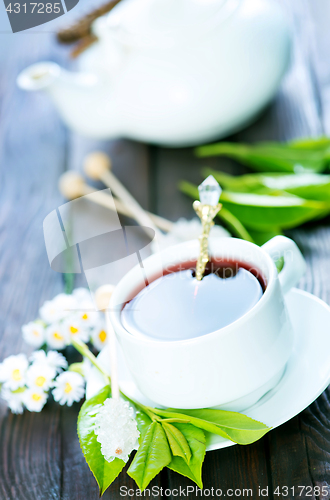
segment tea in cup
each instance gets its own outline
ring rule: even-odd
[[[213,260],[208,263],[202,280],[198,281],[195,276],[196,262],[181,263],[180,266],[164,270],[164,275],[153,281],[124,306],[121,315],[121,320],[125,329],[133,335],[146,337],[152,339],[165,341],[190,339],[205,335],[231,324],[252,309],[263,295],[265,288],[265,280],[257,269],[249,269],[248,264],[232,261]]]

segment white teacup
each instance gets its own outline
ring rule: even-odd
[[[305,271],[305,262],[296,244],[285,236],[277,236],[261,247],[239,239],[227,238],[210,241],[210,257],[241,262],[260,271],[266,282],[266,289],[260,300],[245,315],[223,328],[203,336],[186,340],[162,341],[131,334],[123,326],[121,320],[122,306],[142,288],[146,277],[156,279],[161,275],[160,262],[164,270],[180,264],[197,260],[199,249],[198,241],[187,242],[170,248],[143,261],[143,266],[136,266],[126,274],[116,287],[110,302],[111,319],[118,339],[122,347],[127,364],[138,387],[144,395],[159,405],[184,409],[219,407],[235,411],[246,408],[255,402],[278,383],[283,374],[293,346],[293,332],[285,305],[283,295],[295,286]],[[280,257],[284,257],[284,266],[279,275],[274,262]]]

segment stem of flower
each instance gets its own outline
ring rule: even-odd
[[[218,217],[223,220],[233,234],[244,240],[254,243],[253,239],[241,222],[228,210],[228,209],[224,208],[218,213]]]
[[[98,369],[103,376],[106,382],[106,384],[112,386],[111,379],[101,366],[96,358],[85,343],[78,339],[73,339],[71,343],[80,354],[90,360],[93,365]],[[144,405],[132,399],[127,396],[121,391],[120,392],[121,395],[135,406],[140,408],[151,417],[150,413],[152,412],[152,408],[147,407]]]
[[[138,402],[124,394],[121,390],[120,393],[122,396],[124,398],[135,406],[139,408],[144,412],[153,420],[155,419],[155,415],[154,415],[151,407],[148,407]],[[152,412],[152,416],[151,414]]]
[[[78,363],[74,363],[69,366],[68,371],[73,371],[79,374],[84,377],[84,363],[82,362]]]
[[[97,359],[92,353],[89,349],[87,345],[80,340],[78,339],[73,339],[71,343],[80,354],[90,360],[93,365],[98,369],[103,376],[105,380],[107,385],[111,385],[111,380],[109,376],[104,370],[99,363]]]
[[[112,392],[112,398],[113,396],[113,382],[109,376],[104,370],[99,363],[97,359],[89,349],[85,343],[78,339],[73,339],[72,344],[79,353],[84,357],[90,360],[93,365],[98,369],[103,376],[106,382],[106,384],[111,386]],[[155,414],[155,409],[144,405],[134,400],[123,393],[118,386],[118,398],[120,394],[133,405],[139,408],[150,417],[152,421],[158,420],[162,420],[164,416]],[[165,420],[167,421],[190,422],[184,419],[171,418]],[[161,410],[156,409],[156,410],[161,412]]]
[[[111,368],[111,380],[112,382],[111,387],[112,397],[115,399],[119,399],[120,393],[119,385],[118,380],[117,355],[116,350],[116,339],[114,330],[111,321],[110,316],[108,311],[106,309],[105,313],[106,323],[109,342],[108,347],[109,345]]]
[[[174,418],[163,418],[161,419],[163,422],[172,423],[190,423],[190,420],[186,419]]]

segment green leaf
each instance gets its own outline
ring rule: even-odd
[[[185,437],[176,426],[168,423],[168,422],[163,421],[161,422],[167,437],[173,455],[183,458],[188,465],[191,457],[191,451]]]
[[[139,409],[136,413],[136,418],[138,429],[140,433],[139,442],[141,444],[148,429],[152,421],[148,415]]]
[[[248,417],[242,413],[210,409],[202,409],[198,410],[182,410],[182,412],[192,417],[210,422],[220,426],[223,428],[230,439],[240,444],[248,444],[258,439],[268,432],[270,429],[264,424]]]
[[[285,229],[296,227],[309,220],[322,217],[330,212],[330,205],[326,203],[322,202],[307,200],[294,195],[280,196],[261,195],[248,193],[236,193],[224,191],[221,197],[221,201],[226,208],[235,216],[248,228],[264,231],[274,227]]]
[[[313,200],[329,202],[330,198],[330,175],[313,174],[309,174],[294,175],[285,175],[278,176],[264,175],[261,180],[265,186],[271,189],[281,189],[289,193],[309,200]]]
[[[305,199],[286,193],[276,196],[263,194],[243,193],[237,193],[224,191],[221,198],[223,205],[246,226],[249,230],[253,229],[259,231],[273,231],[275,227],[279,229],[289,229],[300,225],[309,220],[322,217],[329,213],[330,209],[330,205],[327,203]]]
[[[149,483],[161,470],[171,462],[172,457],[168,442],[163,428],[161,424],[154,421],[149,426],[136,454],[127,472],[136,482],[142,492],[147,487]]]
[[[268,230],[260,231],[251,229],[249,230],[251,235],[252,236],[254,241],[257,245],[261,246],[272,238],[278,235],[282,235],[283,233],[281,229],[279,228],[272,228],[270,227],[266,229]]]
[[[203,176],[213,175],[215,179],[219,182],[223,190],[232,191],[232,192],[253,193],[258,192],[265,187],[263,182],[263,178],[264,174],[250,174],[234,176],[221,171],[216,171],[212,169],[206,168],[202,170]],[[272,192],[272,189],[268,189],[268,192]],[[283,173],[278,175],[283,176]],[[284,174],[287,175],[293,175],[291,174]]]
[[[190,418],[190,423],[206,431],[216,434],[240,444],[249,444],[259,439],[271,429],[264,424],[254,420],[241,413],[210,409],[192,410],[186,410],[170,409],[162,410],[154,407],[153,412],[158,415],[166,417],[170,417],[178,418],[183,414],[185,418]]]
[[[305,171],[314,172],[321,172],[325,170],[329,163],[329,148],[330,144],[329,140],[325,138],[321,140],[297,141],[285,144],[274,142],[264,142],[251,145],[235,143],[224,142],[203,146],[196,149],[196,153],[198,157],[217,156],[226,156],[234,159],[248,166],[253,169],[262,171],[289,172],[296,173]]]
[[[329,138],[325,136],[320,136],[322,137],[314,138],[301,138],[293,140],[292,140],[287,144],[292,148],[304,149],[315,150],[323,150],[327,151],[330,146],[330,138]]]
[[[204,169],[203,172],[205,176],[212,174],[220,184],[223,189],[234,192],[268,194],[288,193],[310,200],[322,201],[329,202],[330,198],[330,176],[315,173],[295,174],[250,174],[238,176],[232,176],[223,172],[216,171],[209,169]]]
[[[83,404],[79,413],[78,420],[78,434],[82,451],[89,466],[98,484],[100,492],[100,496],[104,493],[109,486],[117,477],[125,465],[124,461],[117,458],[110,463],[105,460],[101,452],[101,446],[98,442],[95,435],[94,430],[95,417],[99,407],[106,399],[110,397],[110,387],[106,386],[96,395]]]
[[[275,229],[279,230],[292,228],[298,226],[307,221],[327,215],[330,211],[330,203],[321,201],[307,200],[285,192],[280,192],[280,195],[276,195],[259,194],[244,192],[235,192],[223,191],[220,200],[224,207],[218,214],[221,218],[221,213],[225,209],[243,225],[248,231],[253,230],[266,233]],[[190,196],[196,199],[197,193],[197,188],[186,182],[180,184],[182,190]],[[251,234],[249,238],[253,241]]]
[[[202,465],[204,460],[206,449],[206,442],[205,435],[202,429],[200,429],[190,424],[180,424],[178,423],[174,425],[184,436],[188,444],[191,451],[191,457],[188,465],[184,459],[178,456],[174,456],[171,462],[166,466],[170,469],[193,480],[200,488],[203,488],[202,477],[201,478],[202,470]]]
[[[238,218],[233,215],[228,208],[223,207],[217,214],[218,218],[222,220],[231,232],[233,235],[245,240],[253,243],[255,242],[253,236],[247,230]]]

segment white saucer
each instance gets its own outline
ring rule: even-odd
[[[294,349],[284,374],[277,386],[266,394],[255,404],[243,412],[245,414],[274,428],[288,421],[307,407],[326,389],[330,382],[330,307],[320,299],[306,292],[294,288],[286,295],[286,302],[295,333],[295,340]],[[122,391],[130,397],[144,404],[151,406],[156,406],[153,402],[144,397],[136,386],[125,363],[121,350],[118,346],[119,366],[119,380]],[[86,396],[88,400],[104,386],[104,380],[97,370],[93,368],[87,381]],[[217,435],[208,435],[207,440],[207,450],[215,450],[236,444]],[[106,347],[99,355],[98,359],[104,368],[109,369],[109,356]],[[320,347],[323,351],[320,357]]]

